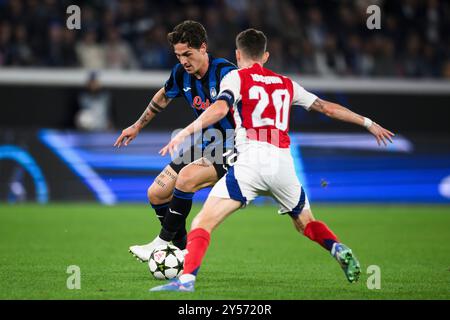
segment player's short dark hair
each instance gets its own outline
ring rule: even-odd
[[[199,49],[203,43],[207,43],[207,35],[206,30],[203,25],[198,22],[190,20],[187,20],[175,26],[172,32],[168,33],[167,38],[169,42],[172,46],[181,43],[187,43],[188,47]]]
[[[236,38],[236,47],[240,50],[247,56],[254,59],[261,58],[266,50],[267,42],[267,38],[263,32],[252,28],[245,30],[238,34]]]

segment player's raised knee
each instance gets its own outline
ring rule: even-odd
[[[197,188],[197,183],[195,174],[188,172],[182,170],[178,176],[176,183],[176,188],[184,192],[195,192]]]
[[[170,201],[170,195],[167,194],[167,192],[163,192],[162,188],[158,185],[154,183],[147,189],[147,196],[150,203],[155,205],[165,203],[169,201]]]
[[[148,187],[147,192],[147,196],[150,203],[154,203],[156,199],[156,195],[152,188],[153,184],[152,185]]]

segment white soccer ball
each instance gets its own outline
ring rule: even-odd
[[[150,272],[156,279],[161,280],[171,279],[177,277],[182,273],[183,269],[184,255],[182,251],[177,247],[173,245],[169,244],[170,245],[162,245],[155,248],[149,259],[148,264]]]

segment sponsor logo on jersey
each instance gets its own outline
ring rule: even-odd
[[[200,96],[195,96],[193,100],[193,102],[192,107],[198,110],[205,110],[210,107],[210,103],[209,99],[206,99],[205,103]]]

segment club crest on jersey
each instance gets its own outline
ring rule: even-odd
[[[217,96],[217,92],[215,88],[216,87],[212,87],[210,90],[210,95],[212,99],[213,97],[213,99]]]
[[[198,110],[205,110],[210,106],[210,102],[209,99],[206,99],[205,103],[200,96],[195,96],[193,100],[192,107]]]

